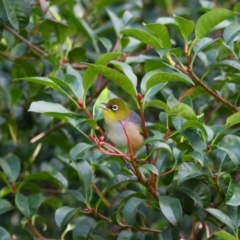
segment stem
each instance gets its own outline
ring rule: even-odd
[[[110,208],[111,204],[108,200],[103,194],[100,189],[99,189],[95,183],[92,183],[92,187],[96,192],[98,195],[108,208]]]
[[[201,81],[195,74],[190,67],[189,67],[187,71],[185,70],[175,63],[175,65],[174,65],[178,70],[187,75],[196,83],[203,88],[209,93],[216,99],[218,100],[228,107],[234,112],[238,112],[239,111],[238,108],[216,93],[206,85],[202,82]]]
[[[45,239],[38,230],[31,222],[29,219],[27,223],[28,223],[28,225],[37,238],[39,240],[44,240]]]
[[[30,49],[34,49],[37,52],[45,56],[48,56],[48,53],[45,52],[41,49],[34,45],[29,41],[24,38],[14,30],[5,24],[4,25],[3,24],[4,28],[14,35],[14,36],[18,38],[27,45]]]

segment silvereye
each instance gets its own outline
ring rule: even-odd
[[[118,98],[113,98],[106,103],[102,103],[106,106],[103,108],[103,112],[105,124],[105,129],[107,137],[113,144],[120,147],[124,147],[128,146],[128,140],[124,129],[124,127],[126,131],[133,151],[137,151],[140,147],[144,139],[142,132],[142,125],[140,116],[135,112],[130,110],[127,105],[124,101]]]

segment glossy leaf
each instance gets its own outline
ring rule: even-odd
[[[220,221],[225,224],[232,230],[234,230],[234,226],[232,221],[227,214],[226,214],[220,210],[219,209],[211,208],[207,208],[206,211],[213,215],[215,217]]]
[[[18,157],[14,155],[2,160],[0,157],[0,165],[3,170],[4,171],[8,178],[11,182],[15,182],[19,175],[20,171],[20,161]]]
[[[2,0],[4,6],[8,17],[8,19],[13,27],[18,30],[22,29],[28,24],[30,15],[31,13],[31,5],[28,4],[25,0],[21,1],[9,0]]]
[[[77,114],[67,109],[60,104],[56,103],[41,101],[36,101],[38,102],[33,102],[30,106],[29,110],[27,110],[31,112],[44,113],[55,113],[67,115],[73,116],[77,116]]]
[[[159,197],[159,205],[162,212],[166,218],[172,225],[176,226],[181,222],[182,218],[182,208],[179,199],[167,196],[163,196]]]
[[[153,164],[149,164],[148,163],[141,165],[140,168],[148,169],[148,170],[157,175],[158,175],[158,170]]]
[[[100,65],[91,65],[95,70],[96,72],[100,73],[113,82],[119,86],[128,93],[135,99],[136,94],[136,90],[131,80],[125,75],[113,69]]]
[[[126,36],[134,38],[144,43],[154,47],[154,48],[158,48],[162,47],[162,42],[154,36],[146,32],[139,29],[129,28],[130,29],[125,29],[120,32],[122,34]]]
[[[226,121],[226,127],[230,127],[238,123],[240,123],[240,112],[236,112],[238,113],[235,113],[228,117]]]
[[[25,196],[19,192],[18,192],[15,197],[15,202],[18,208],[26,218],[30,218],[34,216],[37,213],[38,209],[42,203],[44,199],[43,198],[41,194],[33,194],[29,196]]]
[[[178,16],[174,16],[174,18],[177,23],[179,27],[179,29],[185,41],[186,42],[190,34],[193,32],[194,28],[194,22],[186,19],[182,17]]]
[[[215,8],[206,13],[199,18],[196,24],[195,33],[197,39],[199,39],[203,37],[212,30],[213,26],[214,27],[221,22],[227,19],[236,15],[236,13],[226,9],[216,8]]]
[[[132,197],[125,203],[122,211],[123,217],[127,224],[131,226],[136,226],[136,216],[137,210],[140,204],[144,202],[144,199],[139,198],[135,197]]]
[[[111,20],[114,27],[115,32],[118,37],[120,35],[120,31],[122,30],[124,26],[122,20],[118,18],[118,17],[114,12],[109,9],[106,9],[107,12]]]
[[[158,72],[151,76],[147,82],[146,87],[148,91],[151,87],[152,87],[162,82],[181,82],[193,84],[192,80],[186,75],[179,73],[174,73],[162,72]]]
[[[199,170],[199,168],[194,163],[190,162],[185,162],[181,164],[178,170],[178,184],[180,184],[189,179],[194,178],[198,176],[204,175],[203,174],[203,172]]]
[[[210,199],[211,196],[209,188],[203,183],[195,179],[190,179],[192,180],[186,181],[179,186],[178,185],[178,189],[186,194],[196,202],[201,208],[208,206]]]
[[[11,237],[8,231],[4,228],[0,226],[0,240],[10,240],[11,238]]]
[[[219,231],[218,231],[213,234],[219,237],[224,240],[237,240],[239,239],[234,236],[223,230]]]
[[[84,155],[84,152],[92,148],[94,146],[86,143],[79,143],[73,147],[70,151],[70,156],[71,154],[72,159],[76,160],[75,161],[80,158],[83,153]]]
[[[144,105],[144,109],[146,109],[148,107],[158,107],[162,108],[167,114],[169,112],[169,108],[168,107],[163,101],[159,100],[152,100],[150,101],[145,103]]]
[[[13,209],[13,208],[12,204],[8,201],[4,199],[0,199],[0,215],[4,213]]]
[[[230,206],[236,206],[234,207],[240,206],[240,189],[239,185],[235,184],[232,184],[232,187],[231,185],[233,193],[230,198],[230,196],[227,196],[228,199],[225,200],[227,200],[226,204]]]
[[[188,120],[197,120],[196,114],[194,112],[192,108],[187,105],[183,103],[180,103],[171,108],[170,112],[169,113],[170,115],[174,115],[179,116]]]
[[[64,206],[60,208],[55,212],[55,221],[57,225],[60,229],[63,229],[65,226],[70,220],[73,216],[78,210],[79,209],[68,207],[69,206]]]
[[[134,87],[136,88],[137,86],[137,78],[132,69],[131,66],[126,63],[124,63],[117,61],[113,61],[112,59],[111,63],[124,73],[132,82]]]
[[[145,28],[159,40],[160,43],[161,41],[162,48],[171,48],[171,43],[170,38],[167,27],[165,25],[158,23],[150,23],[152,24],[148,24],[144,25]]]
[[[223,33],[223,38],[226,43],[227,44],[229,45],[240,33],[240,26],[235,24],[231,24],[227,27],[226,27]]]

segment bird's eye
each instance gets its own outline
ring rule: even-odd
[[[118,110],[118,106],[116,105],[112,105],[111,108],[113,111],[117,111]]]

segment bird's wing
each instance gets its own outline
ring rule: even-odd
[[[136,112],[132,111],[131,110],[131,115],[130,116],[131,122],[134,122],[139,128],[139,132],[142,133],[142,122],[140,117]]]

